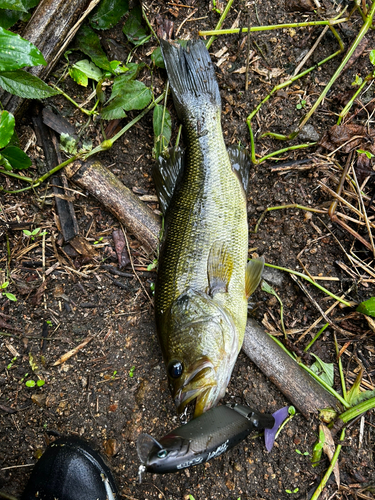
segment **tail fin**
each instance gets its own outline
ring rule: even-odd
[[[195,114],[193,109],[199,110],[204,102],[208,102],[215,107],[221,107],[221,99],[213,65],[206,47],[202,40],[192,41],[188,41],[186,48],[174,42],[170,43],[160,39],[162,53],[172,91],[175,107],[180,119],[183,120],[189,112]]]

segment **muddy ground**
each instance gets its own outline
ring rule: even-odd
[[[119,275],[110,274],[103,264],[115,268],[113,230],[120,227],[115,218],[87,192],[70,183],[80,233],[92,245],[94,256],[90,261],[79,259],[61,238],[53,195],[47,185],[24,193],[1,195],[1,219],[5,229],[1,238],[0,266],[4,281],[9,244],[11,292],[17,296],[17,303],[0,297],[0,318],[15,330],[2,327],[0,343],[0,489],[19,497],[38,457],[52,438],[49,432],[78,435],[91,441],[107,457],[124,498],[142,500],[157,498],[169,500],[189,499],[282,499],[311,497],[329,464],[325,456],[317,467],[312,467],[310,459],[318,428],[318,418],[307,420],[299,414],[285,427],[271,453],[267,453],[261,437],[247,439],[233,450],[208,463],[170,475],[146,475],[142,484],[138,484],[137,436],[144,431],[158,438],[179,424],[167,382],[154,324],[151,286],[157,274],[146,270],[152,259],[132,234],[128,235],[134,269],[130,265]],[[265,217],[257,234],[250,232],[249,252],[265,256],[266,262],[326,278],[321,284],[338,295],[345,293],[348,300],[359,302],[374,295],[373,278],[362,269],[356,275],[344,253],[352,250],[373,269],[371,252],[325,214],[312,214],[296,208],[273,211]],[[222,124],[227,145],[239,140],[247,147],[251,146],[245,118],[276,84],[293,73],[302,55],[314,45],[322,27],[275,30],[252,34],[249,45],[255,56],[249,68],[249,90],[245,92],[246,35],[228,35],[218,38],[209,49],[217,70],[223,105]],[[284,143],[258,137],[265,130],[289,134],[314,102],[340,63],[342,55],[276,94],[261,110],[253,122],[258,157],[286,146],[317,139],[336,123],[337,115],[350,97],[356,75],[366,76],[371,70],[368,53],[375,46],[374,33],[369,33],[367,46],[342,75],[314,115],[305,137]],[[249,228],[252,232],[264,208],[288,204],[327,209],[333,199],[318,183],[322,182],[335,190],[348,155],[339,150],[328,158],[328,150],[318,146],[283,154],[282,164],[299,159],[311,161],[274,170],[275,161],[253,165],[248,197]],[[339,459],[341,487],[331,478],[321,498],[374,498],[374,411],[362,418],[363,434],[358,419],[347,431]],[[150,113],[113,145],[112,149],[100,155],[100,160],[138,195],[155,195],[151,177],[153,140],[152,117]],[[340,349],[347,343],[342,359],[349,388],[360,363],[364,368],[365,389],[374,388],[374,336],[366,321],[352,310],[336,308],[331,315],[344,332],[336,332]],[[223,402],[239,402],[270,413],[289,402],[241,352]],[[323,321],[300,340],[298,339],[320,315],[310,300],[285,273],[268,276],[284,305],[284,320],[292,346],[302,350],[323,325]],[[172,20],[182,39],[194,37],[199,30],[214,28],[220,18],[204,1],[186,0],[183,7],[175,7],[179,2],[153,3],[146,5],[147,16],[154,27],[156,15]],[[286,11],[284,2],[266,0],[261,3],[235,1],[223,26],[262,25],[320,19],[319,13]],[[277,300],[259,289],[252,299],[252,315],[278,336],[281,332],[279,308]],[[310,350],[326,362],[335,362],[335,390],[340,391],[332,327],[328,327]],[[79,129],[87,120],[61,96],[45,102]],[[305,67],[313,65],[338,49],[336,39],[328,31]],[[138,78],[159,94],[166,82],[166,71],[155,68],[152,79],[146,67]],[[104,47],[111,37],[125,60],[131,48],[119,27],[102,34]],[[357,14],[337,30],[347,48],[360,29],[361,20]],[[351,112],[351,122],[364,125],[371,111],[360,111],[373,97],[372,87]],[[34,160],[30,175],[45,167],[41,148],[31,140],[28,153]],[[68,79],[59,84],[80,103],[90,94]],[[33,137],[30,112],[18,125],[23,146]],[[97,144],[103,139],[98,119],[87,126],[83,136]],[[150,54],[157,43],[153,40],[136,51],[133,60],[150,62]],[[93,339],[61,366],[52,366],[64,354],[89,337]],[[334,301],[309,285],[309,292],[325,311]],[[332,17],[343,6],[326,1],[322,18]],[[46,235],[32,240],[23,234],[22,229],[42,228]],[[2,184],[10,191],[25,186],[2,175]],[[171,99],[167,102],[173,118],[173,144],[178,124]],[[26,380],[46,380],[42,387],[26,388]],[[374,187],[371,177],[364,190],[371,199]],[[368,239],[365,229],[352,223],[352,227]],[[44,321],[48,321],[47,341],[42,339]],[[228,57],[222,61],[220,51],[226,46]],[[147,202],[151,209],[159,209],[156,202]],[[352,217],[353,213],[340,206],[342,212]]]

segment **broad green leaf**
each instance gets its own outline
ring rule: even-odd
[[[150,38],[146,30],[142,25],[142,10],[139,4],[132,9],[128,18],[123,27],[123,32],[126,36],[130,42],[137,46],[144,43]]]
[[[12,301],[17,301],[17,299],[15,295],[9,292],[5,292],[5,294],[3,295],[7,296],[5,297]]]
[[[332,362],[328,364],[322,361],[319,357],[312,353],[312,356],[314,356],[316,360],[310,368],[315,373],[326,383],[331,387],[333,386],[334,380],[334,366]]]
[[[15,124],[15,120],[13,115],[7,111],[2,111],[0,114],[0,148],[4,148],[10,141],[13,135],[14,131]]]
[[[23,20],[23,16],[29,16],[26,13],[18,11],[14,11],[6,9],[1,9],[0,12],[0,27],[7,29],[11,28],[17,22],[22,18]]]
[[[69,68],[69,74],[72,79],[78,84],[82,86],[87,87],[88,83],[88,78],[86,74],[84,72],[77,68],[71,67],[73,68]]]
[[[92,16],[90,22],[91,26],[95,29],[104,30],[113,27],[129,9],[129,4],[128,0],[102,0],[99,5],[95,12]]]
[[[115,98],[109,105],[103,108],[101,115],[103,119],[108,120],[121,119],[127,116],[123,108],[121,99],[119,98]]]
[[[27,386],[25,387],[31,388],[35,387],[36,384],[34,380],[28,380],[29,381],[26,381],[25,385]]]
[[[150,102],[152,98],[151,90],[140,81],[129,81],[131,82],[126,82],[122,85],[118,95],[112,100],[112,96],[110,105],[105,108],[103,110],[104,114],[103,117],[105,116],[106,110],[108,111],[109,106],[112,111],[116,108],[121,108],[125,111],[135,110],[139,110],[145,108]]]
[[[26,153],[19,148],[15,146],[9,146],[1,151],[2,156],[8,160],[11,165],[13,169],[19,170],[28,168],[32,163],[30,159]]]
[[[107,71],[111,71],[110,63],[102,48],[100,43],[99,36],[89,27],[84,25],[79,30],[76,38],[77,44],[78,49],[88,56],[98,67],[103,69]]]
[[[22,67],[29,66],[45,65],[47,64],[41,52],[32,44],[26,40],[22,39],[20,36],[2,28],[0,28],[0,71],[10,71],[22,68]]]
[[[164,106],[160,105],[156,105],[154,109],[153,116],[154,143],[154,153],[156,158],[158,158],[168,146],[171,136],[172,128],[172,124],[171,117],[169,112]]]
[[[125,83],[135,79],[138,74],[140,69],[144,66],[144,63],[139,64],[133,63],[128,63],[127,66],[128,70],[124,73],[119,76],[114,78],[114,82],[112,88],[111,99],[117,96],[122,94]]]
[[[156,48],[151,55],[151,59],[152,61],[155,65],[156,66],[160,68],[165,68],[164,60],[163,59],[160,46]]]
[[[102,71],[93,63],[88,60],[81,60],[74,64],[73,68],[77,69],[86,74],[87,77],[92,79],[98,82],[102,77],[103,75]]]
[[[355,311],[357,311],[368,316],[375,317],[375,297],[371,297],[370,299],[359,304]]]
[[[27,9],[24,4],[23,0],[0,0],[0,8],[3,9],[10,9],[16,11],[27,12]]]
[[[37,77],[23,70],[17,70],[13,71],[0,71],[0,87],[2,87],[8,92],[24,98],[35,99],[43,99],[60,93],[49,86]]]

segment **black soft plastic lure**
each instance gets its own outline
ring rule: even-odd
[[[87,442],[75,437],[63,437],[50,444],[36,465],[20,500],[114,500],[119,498],[118,491],[110,470],[101,457]]]
[[[206,412],[171,432],[158,441],[147,434],[141,434],[137,443],[138,456],[143,465],[140,468],[140,475],[145,471],[156,473],[166,473],[173,472],[209,461],[232,448],[249,435],[250,431],[265,429],[266,446],[269,451],[272,447],[275,435],[277,430],[288,414],[288,407],[284,408],[273,415],[261,413],[248,407],[237,404],[218,406]]]

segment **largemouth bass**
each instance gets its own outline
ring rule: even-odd
[[[173,397],[179,412],[196,397],[195,417],[217,404],[224,394],[243,341],[247,316],[247,300],[260,281],[264,259],[254,260],[247,265],[248,247],[248,235],[246,195],[250,163],[247,155],[237,147],[227,149],[224,142],[221,124],[221,100],[218,86],[210,56],[203,41],[187,42],[186,49],[177,44],[161,41],[162,52],[177,113],[184,127],[186,153],[171,150],[168,158],[162,158],[154,172],[154,179],[161,207],[165,215],[165,230],[160,252],[158,275],[155,293],[156,325]]]

